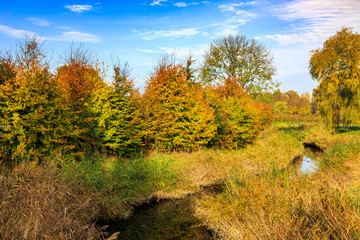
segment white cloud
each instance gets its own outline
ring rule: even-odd
[[[31,22],[36,25],[41,26],[50,26],[52,23],[43,19],[32,17],[25,19]]]
[[[328,37],[334,34],[344,26],[354,27],[356,31],[360,29],[360,1],[348,0],[344,0],[340,1],[336,0],[296,0],[285,4],[274,9],[273,12],[275,16],[282,20],[291,22],[293,24],[288,34],[281,34],[267,35],[266,37],[277,41],[281,44],[312,43],[316,42],[319,43],[323,42]]]
[[[173,6],[182,7],[186,7],[189,5],[187,3],[183,2],[178,2],[173,4],[175,5]]]
[[[145,53],[161,53],[163,52],[158,50],[144,49],[136,49],[137,51]]]
[[[219,28],[219,30],[216,34],[216,36],[222,36],[231,35],[235,35],[239,32],[237,30],[239,26],[240,25],[226,25],[224,26]]]
[[[163,2],[167,2],[167,0],[155,0],[151,3],[149,4],[152,6],[156,6],[154,5],[162,6],[161,2],[162,3]]]
[[[139,33],[141,38],[145,40],[151,40],[159,38],[172,38],[189,37],[197,34],[200,33],[196,28],[185,28],[187,29],[175,30],[167,30],[151,31],[140,33]]]
[[[241,7],[253,5],[256,3],[254,2],[242,2],[238,3],[234,3],[224,4],[218,5],[218,7],[221,11],[221,12],[225,14],[226,18],[226,20],[222,23],[216,24],[212,26],[217,26],[217,30],[215,34],[217,36],[222,36],[231,34],[232,35],[238,34],[238,28],[243,25],[244,25],[252,20],[252,19],[257,18],[257,15],[248,11],[241,9]]]
[[[64,7],[68,9],[73,12],[77,13],[81,13],[87,11],[89,11],[93,9],[93,6],[91,5],[65,5]]]
[[[16,38],[21,38],[25,36],[26,35],[32,35],[37,36],[34,33],[29,31],[17,29],[4,25],[0,25],[0,32],[11,37]]]
[[[221,10],[223,13],[227,13],[239,15],[243,17],[246,17],[253,18],[257,17],[257,15],[247,11],[240,9],[240,7],[245,5],[245,3],[240,3],[236,4],[225,4],[217,6],[221,9]]]
[[[67,41],[82,42],[99,43],[101,42],[101,38],[98,36],[93,34],[76,31],[67,31],[69,32],[64,32],[57,38],[51,39],[55,41],[58,39],[58,41]]]
[[[177,2],[173,4],[175,5],[173,6],[180,7],[187,7],[193,5],[198,5],[201,3],[197,2],[186,3],[184,2]]]

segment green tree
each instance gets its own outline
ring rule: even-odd
[[[142,120],[139,115],[138,98],[139,98],[138,93],[133,84],[133,81],[130,77],[130,69],[127,63],[123,64],[116,62],[113,67],[114,71],[113,82],[108,93],[108,101],[109,103],[108,108],[101,108],[103,112],[102,116],[104,116],[103,126],[105,126],[104,141],[105,146],[111,151],[121,155],[125,155],[133,153],[141,146],[142,140],[141,138],[142,134]]]
[[[255,93],[270,89],[278,85],[272,78],[275,73],[275,68],[273,65],[273,58],[270,50],[254,39],[249,39],[242,35],[238,35],[234,36],[230,35],[215,40],[214,42],[210,44],[209,49],[206,51],[205,58],[201,71],[201,76],[204,82],[219,82],[223,84],[228,79],[232,79],[236,81],[242,89]]]
[[[309,68],[311,76],[319,83],[316,89],[316,101],[321,114],[324,118],[326,123],[330,126],[335,124],[339,125],[341,122],[345,124],[352,124],[359,123],[360,115],[360,35],[357,33],[353,33],[351,28],[344,27],[342,30],[338,31],[335,35],[330,37],[323,43],[323,47],[312,51],[309,63]]]

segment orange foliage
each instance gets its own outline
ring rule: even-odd
[[[57,80],[58,84],[62,87],[65,99],[67,99],[68,103],[74,105],[78,105],[82,103],[91,96],[92,93],[101,86],[102,81],[99,75],[99,72],[90,65],[80,63],[72,59],[68,64],[62,66],[57,69]]]
[[[210,107],[208,102],[204,99],[201,87],[193,84],[187,80],[186,75],[182,66],[175,66],[170,64],[168,65],[162,65],[148,81],[146,89],[143,97],[143,115],[145,123],[145,138],[147,144],[153,144],[159,149],[165,150],[166,149],[171,150],[175,149],[192,150],[204,146],[214,137],[216,130],[216,126],[214,122],[214,110]]]

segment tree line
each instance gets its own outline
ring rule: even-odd
[[[35,37],[26,37],[18,43],[16,50],[0,56],[0,159],[8,162],[32,159],[44,160],[46,156],[67,154],[80,160],[87,152],[102,151],[123,156],[153,149],[164,151],[182,150],[191,151],[205,147],[213,147],[231,149],[239,148],[252,141],[272,121],[272,113],[287,113],[304,114],[320,112],[325,122],[330,126],[337,124],[360,124],[360,63],[360,35],[345,27],[325,41],[323,48],[313,50],[309,64],[310,75],[320,83],[313,91],[311,102],[309,93],[305,93],[300,96],[293,90],[283,93],[278,90],[272,91],[278,87],[278,83],[272,79],[276,71],[270,51],[257,41],[241,35],[224,37],[214,40],[209,46],[202,64],[197,69],[191,56],[182,63],[171,57],[165,57],[160,60],[147,80],[143,94],[136,89],[130,76],[130,66],[116,61],[113,66],[112,80],[109,84],[105,79],[105,68],[86,48],[72,46],[62,57],[60,64],[52,71],[41,41]]]
[[[193,66],[194,60],[190,57],[183,64],[168,56],[161,59],[147,80],[143,94],[136,89],[130,76],[130,67],[126,64],[114,63],[111,83],[106,82],[104,66],[98,61],[94,59],[89,51],[81,47],[72,46],[61,58],[61,63],[52,72],[41,42],[35,37],[27,37],[18,43],[16,51],[0,56],[0,159],[10,162],[33,159],[43,161],[48,156],[66,154],[80,160],[88,152],[100,151],[124,156],[151,149],[166,151],[180,150],[191,151],[205,147],[213,147],[235,149],[253,141],[257,134],[272,121],[272,110],[266,105],[252,100],[251,93],[275,84],[270,77],[275,73],[270,52],[260,44],[244,37],[229,36],[222,39],[223,44],[213,43],[210,47],[203,65],[196,70]],[[231,53],[236,54],[242,50],[242,57],[234,62]],[[254,64],[260,57],[264,60],[264,64]],[[264,69],[255,73],[249,70],[253,65],[255,69]],[[221,77],[215,77],[222,71]]]

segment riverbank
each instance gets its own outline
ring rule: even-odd
[[[212,196],[199,200],[197,204],[197,214],[209,228],[216,232],[219,239],[358,239],[360,235],[359,198],[360,183],[359,179],[360,147],[360,136],[358,132],[343,134],[332,134],[322,126],[318,125],[303,125],[298,127],[290,126],[279,127],[279,129],[297,137],[299,141],[317,146],[325,152],[319,163],[319,169],[310,175],[298,174],[296,169],[288,169],[284,171],[275,165],[270,171],[265,171],[260,174],[252,174],[245,170],[233,171],[232,176],[226,180],[224,192],[216,196]]]
[[[303,215],[293,215],[289,218],[289,212],[304,212],[310,216],[312,212],[305,211],[300,203],[302,199],[312,210],[324,200],[340,199],[330,187],[325,189],[325,198],[319,198],[320,175],[329,177],[331,170],[321,170],[312,177],[315,181],[301,175],[289,180],[288,166],[294,158],[301,155],[303,151],[303,142],[313,142],[327,149],[334,149],[337,139],[317,124],[294,125],[276,124],[264,131],[254,144],[249,145],[245,148],[233,151],[207,149],[189,153],[163,153],[153,152],[148,155],[130,159],[119,159],[109,156],[93,155],[83,162],[75,162],[60,156],[54,157],[51,164],[18,166],[17,170],[10,173],[2,170],[0,181],[1,186],[0,199],[0,237],[5,239],[34,238],[51,239],[101,239],[109,236],[104,235],[104,230],[94,224],[99,219],[118,219],[130,217],[135,206],[154,199],[168,199],[181,198],[191,193],[200,191],[201,187],[225,181],[224,192],[216,196],[197,201],[197,216],[220,237],[231,239],[245,237],[252,238],[268,236],[281,236],[285,232],[276,229],[290,229],[294,222],[287,220],[297,217],[301,219]],[[268,235],[249,235],[244,225],[254,227],[248,222],[253,222]],[[312,222],[308,221],[308,225],[301,225],[302,231],[316,231],[310,227]],[[287,236],[304,236],[295,231]],[[348,138],[345,142],[352,143],[351,134],[347,134]],[[357,218],[348,224],[357,223]],[[356,210],[350,208],[349,215]],[[329,155],[330,162],[335,158]],[[344,219],[349,220],[347,216],[340,216]],[[328,162],[328,169],[333,169]],[[344,209],[348,209],[347,201]]]

